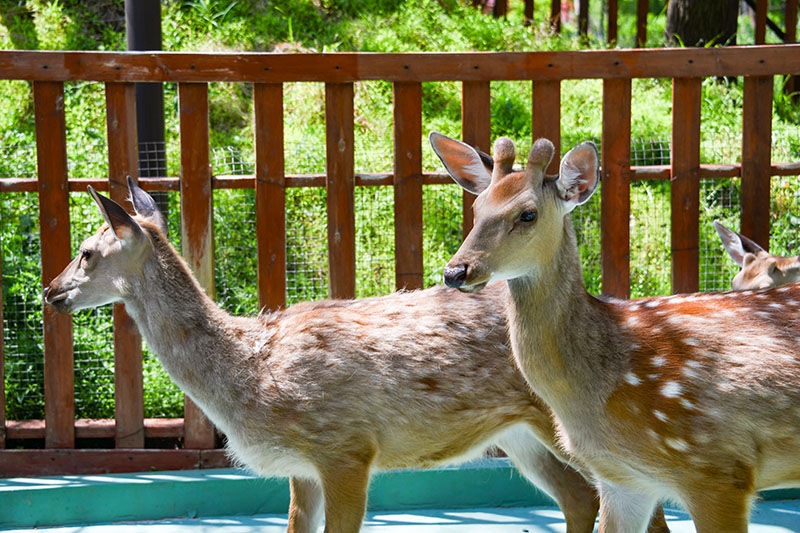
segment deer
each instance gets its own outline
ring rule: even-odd
[[[373,471],[402,468],[427,468],[477,457],[493,446],[503,450],[522,474],[552,497],[564,511],[568,532],[592,532],[598,508],[596,491],[559,448],[550,410],[533,394],[512,361],[504,314],[485,314],[503,300],[504,285],[489,287],[484,295],[466,295],[445,286],[356,300],[304,302],[253,317],[231,316],[212,302],[166,237],[166,222],[150,195],[128,178],[133,217],[120,205],[89,188],[105,223],[82,243],[78,255],[44,288],[43,301],[64,313],[121,301],[172,379],[196,403],[223,434],[232,460],[262,476],[290,476],[289,533],[315,533],[324,516],[326,533],[359,531],[365,512],[369,479]],[[662,512],[654,515],[652,531],[668,531]]]
[[[594,475],[600,497],[600,532],[630,533],[643,531],[657,501],[673,500],[689,511],[698,532],[747,532],[749,509],[758,489],[797,485],[800,480],[800,345],[796,325],[800,319],[800,286],[789,285],[766,290],[703,294],[683,294],[627,300],[589,295],[584,287],[580,257],[569,212],[590,199],[600,180],[597,147],[587,140],[565,153],[556,176],[545,175],[556,149],[548,139],[535,140],[524,170],[514,170],[516,148],[510,138],[498,138],[493,146],[492,165],[487,165],[472,146],[431,131],[428,140],[454,181],[477,196],[473,203],[474,227],[442,271],[446,285],[467,292],[478,292],[491,282],[505,281],[508,291],[505,305],[514,360],[535,393],[553,410],[561,445]]]
[[[749,238],[728,228],[716,219],[713,223],[725,248],[735,263],[740,267],[740,271],[736,274],[732,281],[732,289],[737,290],[753,290],[769,288],[789,283],[800,281],[800,256],[788,257],[773,255]]]

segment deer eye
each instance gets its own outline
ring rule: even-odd
[[[88,261],[92,255],[92,253],[90,250],[82,249],[81,248],[80,253],[83,259]]]
[[[528,223],[533,222],[537,219],[538,213],[535,209],[527,209],[521,213],[519,217],[519,221]]]

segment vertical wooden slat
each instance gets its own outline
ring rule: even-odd
[[[699,182],[701,102],[702,87],[700,78],[675,78],[673,83],[672,141],[671,168],[671,243],[672,249],[672,293],[695,292],[699,290],[699,206],[700,186]]]
[[[115,445],[119,448],[144,448],[144,409],[141,337],[135,324],[127,313],[123,304],[117,303],[113,307],[115,369],[115,420],[116,428]],[[136,93],[134,83],[106,83],[107,132],[108,144],[110,197],[130,211],[132,206],[128,205],[127,176],[138,177],[138,160],[136,118]]]
[[[767,23],[768,4],[768,0],[756,0],[755,17],[755,44],[765,44]]]
[[[560,33],[561,29],[561,0],[551,0],[551,13],[550,17],[551,21],[551,27],[555,33]]]
[[[40,214],[42,281],[45,287],[69,263],[71,254],[70,243],[69,203],[67,178],[66,134],[64,108],[64,83],[33,81],[36,132],[38,183]],[[53,307],[45,305],[43,314],[44,330],[45,416],[46,420],[45,441],[46,448],[74,448],[74,387],[72,322],[70,316],[58,313]]]
[[[645,47],[647,42],[647,20],[649,1],[647,0],[637,0],[637,24],[636,47]]]
[[[286,305],[286,250],[285,227],[285,176],[283,110],[283,85],[279,83],[271,84],[256,83],[254,87],[256,178],[256,221],[257,229],[259,306],[274,310]]]
[[[394,202],[395,224],[395,264],[397,289],[423,289],[422,176],[422,156],[421,147],[422,125],[422,85],[417,82],[395,82],[393,100],[394,126]]]
[[[353,298],[355,294],[355,226],[354,203],[354,87],[352,83],[326,83],[326,142],[328,249],[330,284],[331,298]]]
[[[602,293],[626,299],[630,294],[630,183],[631,87],[631,79],[608,79],[603,81],[603,101],[602,164],[603,174],[601,206],[602,285]]]
[[[772,104],[773,96],[773,76],[745,77],[743,85],[743,118],[742,155],[741,232],[766,249],[769,247],[770,181]]]
[[[213,226],[211,176],[209,162],[208,85],[204,83],[178,83],[181,153],[181,208],[182,254],[203,288],[212,299],[215,295],[213,264]],[[198,407],[189,398],[185,396],[184,419],[184,444],[187,449],[208,449],[214,447],[214,427]]]
[[[608,0],[607,4],[608,14],[608,20],[607,41],[610,46],[616,45],[618,38],[618,0]]]
[[[553,142],[555,149],[555,155],[547,170],[548,174],[556,174],[558,170],[560,155],[561,115],[560,84],[560,80],[533,80],[532,85],[532,139],[534,143],[537,138],[546,138]]]
[[[491,149],[490,86],[489,81],[463,81],[462,86],[462,141],[489,154]],[[462,199],[462,237],[466,238],[473,226],[473,216],[471,208],[476,196],[463,190]]]

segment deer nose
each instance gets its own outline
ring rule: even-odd
[[[467,264],[460,264],[453,266],[446,266],[443,271],[443,277],[446,285],[453,288],[459,288],[465,284],[467,272]]]
[[[50,290],[50,286],[49,285],[44,288],[42,293],[43,301],[46,302],[47,302],[47,296]]]

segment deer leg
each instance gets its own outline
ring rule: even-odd
[[[357,533],[360,529],[366,510],[367,492],[369,481],[369,465],[364,463],[352,463],[348,465],[341,465],[320,471],[324,496],[325,524],[325,533]]]
[[[656,507],[651,517],[650,522],[647,529],[647,533],[669,533],[670,531],[667,525],[662,505],[658,504]]]
[[[557,458],[529,432],[523,434],[516,432],[505,438],[499,438],[497,442],[521,473],[530,481],[554,499],[564,514],[568,533],[593,532],[598,509],[597,493],[581,474]]]
[[[713,490],[703,491],[696,491],[691,498],[687,498],[682,502],[691,516],[698,533],[708,533],[724,531],[728,533],[744,533],[748,530],[749,512],[752,495],[740,488],[729,487],[719,484]]]
[[[653,496],[640,491],[602,480],[598,484],[600,495],[600,533],[641,533],[646,531],[658,499]]]
[[[323,494],[322,489],[318,481],[310,479],[290,477],[290,501],[287,533],[316,533],[321,523],[323,504]]]

